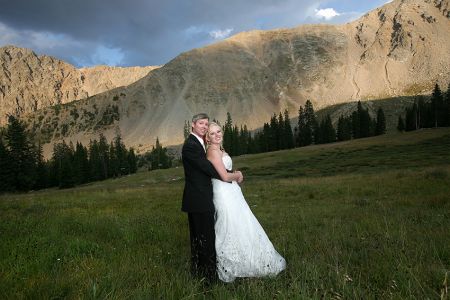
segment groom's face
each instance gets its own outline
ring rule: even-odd
[[[200,119],[195,122],[192,123],[192,132],[201,137],[204,137],[208,129],[208,123],[209,123],[208,119]]]

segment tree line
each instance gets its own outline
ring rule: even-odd
[[[23,191],[36,190],[51,187],[67,188],[89,182],[135,173],[137,169],[137,157],[133,148],[127,149],[118,133],[109,144],[104,135],[100,135],[99,140],[91,140],[87,148],[77,141],[75,147],[71,141],[68,145],[65,141],[54,144],[51,160],[44,160],[42,145],[34,145],[31,138],[26,131],[25,125],[19,120],[13,116],[9,116],[7,126],[0,131],[0,192],[11,191]]]
[[[163,147],[161,143],[159,142],[159,138],[157,137],[155,145],[152,148],[152,150],[139,157],[138,162],[138,167],[140,168],[146,165],[148,170],[163,169],[172,167],[172,159],[168,153],[167,148]]]
[[[360,138],[384,134],[386,131],[386,121],[383,109],[378,109],[376,118],[371,118],[368,109],[364,109],[360,101],[358,101],[356,110],[349,116],[340,116],[335,129],[329,114],[319,121],[315,112],[311,101],[307,100],[305,106],[300,106],[298,114],[298,124],[292,129],[288,109],[278,115],[274,114],[268,122],[263,125],[262,130],[258,131],[252,135],[248,130],[246,125],[240,126],[234,125],[230,113],[227,113],[227,119],[223,126],[223,147],[233,156],[274,151],[306,146],[313,144],[321,144]],[[186,122],[184,127],[185,137],[188,135],[189,122]]]
[[[434,88],[433,92],[429,101],[425,101],[425,96],[420,96],[416,97],[416,100],[413,105],[405,109],[405,114],[398,117],[397,129],[400,131],[410,131],[417,130],[421,128],[446,127],[450,126],[450,83],[445,94],[442,91],[437,83]]]

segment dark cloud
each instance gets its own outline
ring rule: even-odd
[[[328,1],[314,0],[251,0],[247,1],[235,0],[222,1],[208,0],[169,0],[165,1],[147,0],[41,0],[37,1],[13,0],[0,0],[0,46],[8,44],[31,48],[39,53],[52,55],[79,66],[107,63],[126,66],[135,65],[159,65],[167,62],[182,52],[211,43],[216,40],[208,33],[214,30],[232,29],[231,35],[244,30],[292,27],[301,24],[316,7]]]

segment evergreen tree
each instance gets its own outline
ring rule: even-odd
[[[280,149],[278,147],[279,143],[279,138],[278,134],[279,130],[278,127],[278,123],[276,114],[273,114],[273,115],[270,120],[270,129],[269,133],[268,140],[269,151],[275,151]]]
[[[338,120],[337,133],[337,140],[340,141],[350,140],[351,138],[352,133],[351,126],[351,118],[346,118],[342,115],[341,115]]]
[[[431,101],[432,120],[434,125],[432,126],[436,127],[441,126],[442,123],[444,118],[442,114],[443,106],[443,96],[440,88],[438,84],[436,84],[432,94]]]
[[[443,117],[444,123],[443,121],[443,126],[450,126],[450,83],[445,94],[444,102]]]
[[[74,170],[73,157],[74,153],[72,148],[66,144],[63,139],[63,142],[55,144],[54,147],[52,159],[53,168],[52,168],[56,176],[57,186],[62,189],[63,188],[69,188],[75,186],[75,175]]]
[[[287,148],[286,141],[287,143],[286,138],[285,134],[286,134],[284,126],[285,126],[285,124],[283,116],[281,112],[280,111],[278,118],[277,124],[278,124],[276,133],[277,137],[278,145],[278,149],[282,150]]]
[[[239,136],[239,130],[236,124],[232,129],[232,140],[231,155],[233,156],[237,156],[241,154],[241,148]]]
[[[297,128],[296,145],[299,147],[304,146],[305,144],[303,140],[304,131],[306,127],[306,120],[304,110],[302,106],[300,106],[298,114],[298,126],[295,128]]]
[[[415,102],[411,108],[406,108],[405,125],[405,129],[406,131],[410,131],[417,130],[418,128],[418,117],[417,119],[418,113],[416,112],[418,112],[416,103]]]
[[[116,135],[114,139],[114,149],[117,161],[118,167],[119,175],[124,175],[129,174],[129,166],[127,156],[127,150],[122,140],[120,133],[116,133]]]
[[[167,149],[162,147],[160,143],[158,137],[156,140],[155,146],[152,147],[152,151],[150,152],[148,156],[148,160],[150,161],[151,167],[152,170],[159,169],[163,169],[171,167],[171,161],[168,155],[167,154]]]
[[[314,135],[318,133],[318,127],[313,107],[311,101],[307,100],[304,110],[301,106],[299,110],[298,131],[298,136],[299,146],[306,146],[312,144],[314,140]],[[315,138],[318,139],[318,137]]]
[[[99,146],[98,142],[95,138],[93,141],[91,139],[89,146],[89,158],[90,180],[92,181],[96,181],[101,179],[102,177],[102,164],[100,156]]]
[[[137,172],[137,157],[135,153],[133,148],[130,148],[128,152],[128,163],[130,167],[130,173],[133,174]]]
[[[227,113],[227,119],[224,125],[223,130],[223,147],[231,154],[232,149],[233,133],[233,124],[232,120],[231,115],[228,111]]]
[[[74,155],[74,173],[75,181],[76,185],[88,182],[90,179],[90,172],[88,156],[88,152],[87,150],[81,143],[77,142],[76,145]]]
[[[284,112],[284,127],[283,125],[284,132],[283,136],[285,141],[285,145],[287,149],[292,149],[294,146],[294,139],[291,125],[289,115],[289,113],[287,109]]]
[[[306,145],[309,145],[316,141],[315,140],[316,131],[318,127],[318,124],[312,102],[309,100],[307,100],[305,106],[305,110],[304,110],[306,121],[306,128],[304,137],[306,142]]]
[[[43,149],[41,144],[39,143],[37,148],[36,155],[36,179],[34,189],[38,190],[41,189],[45,188],[49,185],[48,180],[48,167],[44,160],[43,155]]]
[[[13,176],[13,172],[10,156],[9,158],[9,153],[3,142],[3,139],[1,135],[0,138],[0,193],[5,191],[9,191],[13,190],[13,184],[12,180]]]
[[[263,127],[263,131],[260,133],[259,144],[259,149],[261,153],[268,152],[270,148],[269,145],[270,127],[271,126],[267,123],[264,123]]]
[[[4,136],[6,142],[11,164],[11,170],[13,170],[11,181],[14,188],[20,191],[28,191],[34,186],[35,180],[35,157],[32,147],[25,130],[25,125],[13,116],[9,116],[5,137]]]
[[[119,176],[119,169],[120,165],[117,157],[113,140],[112,142],[111,140],[109,149],[110,159],[110,165],[108,171],[109,169],[109,177],[115,177]]]
[[[106,137],[101,133],[99,137],[98,149],[99,153],[100,167],[100,180],[102,180],[108,178],[108,170],[110,158],[109,153],[109,146]],[[126,156],[126,154],[123,155]],[[126,160],[125,157],[124,160]]]
[[[371,119],[367,109],[363,109],[361,102],[362,101],[358,101],[357,107],[357,111],[359,122],[359,137],[361,137],[361,138],[370,136]]]
[[[377,112],[377,117],[376,124],[375,135],[381,135],[385,133],[386,131],[386,121],[383,109],[380,107]]]
[[[427,108],[427,106],[425,102],[424,98],[425,97],[420,95],[416,97],[417,107],[417,129],[426,127],[427,120],[428,116],[427,118],[429,108]]]
[[[249,153],[249,142],[251,138],[246,125],[243,126],[241,125],[239,133],[239,140],[240,150],[240,154],[245,154]]]
[[[359,115],[357,111],[353,111],[351,116],[352,132],[352,137],[355,139],[357,139],[361,137],[360,123],[360,119]]]
[[[328,143],[335,142],[336,140],[336,131],[332,124],[332,122],[331,118],[329,114],[328,113],[326,117],[324,120],[322,130],[321,128],[322,133],[322,137],[323,143]]]

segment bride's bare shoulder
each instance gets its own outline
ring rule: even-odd
[[[220,149],[212,148],[211,147],[207,149],[207,152],[208,156],[221,156],[222,151]]]

